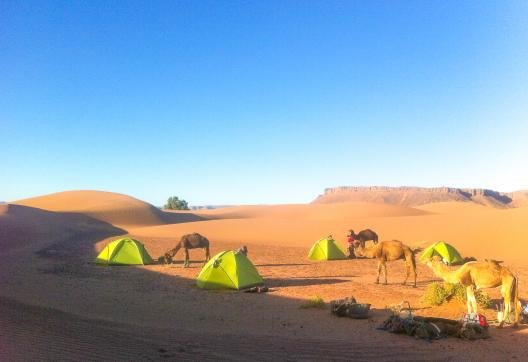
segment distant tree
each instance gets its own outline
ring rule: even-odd
[[[178,210],[189,210],[188,202],[182,199],[181,201],[178,197],[174,196],[168,198],[167,203],[164,207],[165,209]]]

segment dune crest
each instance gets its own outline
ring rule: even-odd
[[[127,195],[116,193],[102,191],[88,190],[81,190],[77,191],[68,191],[15,201],[13,204],[23,205],[27,206],[51,211],[70,212],[78,212],[99,220],[121,227],[134,227],[158,225],[178,221],[176,220],[193,221],[180,214],[169,214],[164,212],[150,204]]]

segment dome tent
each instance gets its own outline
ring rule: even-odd
[[[197,278],[197,284],[200,288],[207,289],[234,289],[239,290],[263,284],[264,282],[262,278],[252,263],[244,254],[233,251],[223,251],[212,258],[202,269]]]
[[[439,241],[432,245],[427,248],[423,253],[420,258],[421,261],[425,261],[429,259],[435,255],[442,257],[445,262],[449,264],[458,263],[463,261],[463,259],[459,252],[451,245],[442,241]]]
[[[153,263],[152,259],[141,242],[131,238],[122,238],[109,243],[99,254],[96,259],[96,264],[109,265],[144,265]]]
[[[346,259],[347,257],[345,253],[341,248],[336,242],[335,240],[329,237],[318,240],[309,251],[308,258],[312,260],[333,260]]]

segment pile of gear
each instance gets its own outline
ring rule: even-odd
[[[362,304],[358,303],[354,297],[348,297],[344,299],[336,300],[331,301],[331,313],[339,317],[346,317],[354,319],[367,319],[371,304]]]
[[[430,341],[451,336],[469,340],[484,339],[490,337],[489,330],[489,326],[484,316],[480,314],[464,314],[460,320],[453,320],[442,318],[416,316],[412,314],[410,306],[407,301],[408,307],[404,308],[402,302],[402,308],[394,310],[395,313],[382,323],[377,329],[399,334],[406,334],[414,337],[418,339],[424,339]]]

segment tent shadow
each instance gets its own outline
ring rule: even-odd
[[[311,277],[315,279],[316,278],[357,278],[360,276],[356,275],[333,275],[329,276],[317,276]],[[295,279],[297,277],[291,277]]]
[[[350,282],[347,280],[332,278],[328,278],[324,279],[320,278],[264,278],[266,283],[270,287],[294,287],[299,286],[320,285],[337,284]]]
[[[300,266],[311,265],[307,263],[270,263],[268,264],[255,264],[255,267],[277,267],[286,266],[284,267],[293,266]]]

